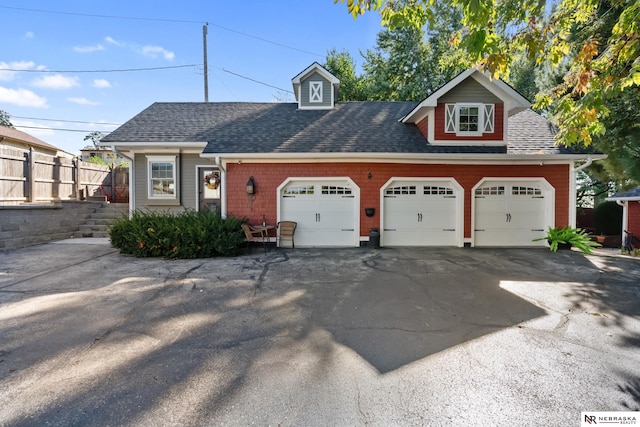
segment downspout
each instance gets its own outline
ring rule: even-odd
[[[226,218],[226,171],[222,163],[220,156],[215,156],[214,161],[215,165],[222,171],[221,178],[221,184],[222,182],[221,189],[221,216]]]
[[[129,170],[129,216],[130,218],[132,213],[134,209],[135,191],[135,184],[133,174],[134,159],[124,154],[118,150],[116,146],[111,146],[111,148],[116,154],[116,155],[121,157],[128,161],[130,165]]]
[[[623,207],[622,225],[621,238],[621,242],[623,242],[624,244],[625,238],[625,230],[629,231],[628,230],[628,201],[624,200],[616,200],[617,204]]]
[[[569,211],[569,218],[570,226],[576,229],[577,218],[576,220],[577,210],[577,202],[576,198],[577,188],[577,172],[584,169],[588,167],[593,163],[593,159],[589,156],[584,164],[574,168],[572,163],[572,169],[570,172],[570,185],[569,192],[570,190]]]

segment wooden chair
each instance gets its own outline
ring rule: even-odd
[[[251,252],[251,242],[263,243],[266,256],[267,252],[267,247],[268,235],[266,230],[258,230],[254,228],[250,225],[244,222],[241,226],[244,231],[246,240],[247,240],[247,246]]]
[[[282,239],[286,239],[291,240],[292,244],[292,249],[295,249],[294,236],[297,225],[297,223],[292,221],[281,221],[277,223],[277,241],[279,248],[281,243]]]

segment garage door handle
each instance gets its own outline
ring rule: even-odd
[[[355,231],[355,229],[343,229],[340,231]]]
[[[444,229],[441,231],[455,231],[455,229]]]
[[[486,230],[482,229],[476,229],[473,231],[482,231],[482,232]]]
[[[387,228],[383,229],[385,231],[397,231],[397,229],[385,229]]]
[[[448,196],[443,196],[443,198],[451,198],[455,199],[457,197],[455,196],[450,195]]]
[[[352,195],[343,195],[342,198],[353,198],[356,196]]]
[[[531,231],[539,232],[543,232],[546,230],[542,229],[533,229]]]

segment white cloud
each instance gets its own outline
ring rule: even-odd
[[[108,80],[104,79],[94,79],[93,84],[94,87],[99,88],[109,88],[111,87],[111,83]]]
[[[34,33],[30,31],[26,32],[26,33],[24,37],[27,39],[34,39],[35,37]]]
[[[96,44],[98,45],[90,46],[76,46],[72,49],[77,52],[82,53],[91,53],[93,52],[105,50],[104,46],[100,45],[102,44]]]
[[[22,89],[11,89],[0,87],[0,103],[5,103],[29,107],[48,108],[46,98],[39,96],[30,90]]]
[[[8,63],[0,61],[0,69],[25,70],[34,68],[35,63],[31,61],[15,61]],[[15,71],[0,71],[0,81],[11,81],[15,77],[16,73]]]
[[[122,46],[124,44],[122,43],[117,41],[111,37],[110,36],[106,36],[108,37],[105,37],[105,41],[108,43],[118,46]]]
[[[81,97],[70,97],[72,98],[67,98],[67,101],[77,104],[81,105],[94,106],[100,105],[100,103],[88,100],[88,99]]]
[[[169,51],[159,46],[152,46],[149,45],[142,47],[142,51],[143,55],[153,58],[157,58],[159,55],[163,56],[166,60],[171,61],[173,60],[175,56],[174,52]]]
[[[32,85],[36,87],[51,89],[69,89],[75,86],[79,86],[79,78],[76,76],[68,77],[61,74],[55,74],[53,75],[47,75],[32,81]]]

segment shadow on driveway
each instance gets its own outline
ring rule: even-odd
[[[598,310],[598,320],[624,328],[627,316],[638,317],[638,264],[626,264],[618,273],[619,262],[602,257],[589,258],[575,252],[552,254],[543,249],[348,249],[298,249],[232,258],[179,261],[137,259],[104,251],[95,259],[61,261],[46,271],[13,280],[12,265],[30,265],[29,254],[45,255],[43,248],[60,251],[52,244],[7,255],[0,293],[0,423],[18,426],[54,424],[63,425],[207,424],[226,418],[241,424],[308,424],[309,419],[331,424],[365,423],[358,416],[367,411],[350,406],[361,391],[339,381],[351,375],[363,382],[375,377],[380,382],[419,361],[485,336],[510,329],[548,314],[543,295],[539,303],[505,289],[504,283],[544,283],[550,286],[557,282],[585,283],[564,296],[573,310]],[[638,374],[629,372],[617,383],[621,408],[640,407]],[[630,329],[619,345],[637,347],[640,337]]]

